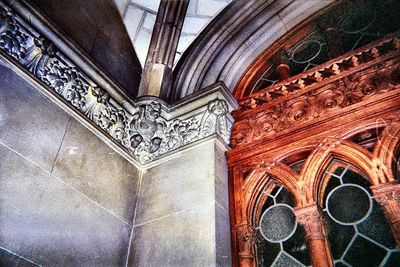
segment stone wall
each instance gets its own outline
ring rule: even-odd
[[[92,0],[88,1],[76,0],[29,0],[28,2],[38,7],[40,12],[46,15],[69,36],[86,52],[90,55],[103,70],[107,72],[127,90],[132,96],[136,96],[141,76],[141,66],[121,17],[117,9],[112,0]]]
[[[0,65],[1,82],[0,87],[0,266],[20,266],[24,264],[51,266],[124,266],[126,261],[135,208],[138,182],[140,174],[138,170],[110,148],[92,133],[41,94],[28,83],[4,66]]]
[[[143,173],[139,191],[129,261],[129,266],[230,266],[231,262],[230,251],[229,203],[228,198],[227,171],[224,152],[225,148],[221,142],[212,139],[178,154],[177,157],[150,169]]]

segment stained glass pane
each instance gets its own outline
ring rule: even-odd
[[[275,262],[273,266],[276,267],[301,267],[302,265],[297,262],[293,259],[284,253],[282,253],[276,262]]]
[[[371,214],[365,221],[361,223],[357,226],[360,233],[368,237],[389,248],[393,249],[396,247],[396,243],[391,231],[390,227],[386,219],[382,210],[379,205],[375,201]]]
[[[379,266],[382,261],[386,255],[387,251],[369,241],[361,236],[357,236],[356,240],[352,244],[349,250],[343,259],[352,266],[356,267],[375,266]]]
[[[325,218],[325,228],[328,235],[328,240],[330,244],[331,252],[334,259],[340,259],[352,239],[354,234],[355,234],[355,230],[353,226],[348,226],[339,224],[334,221],[327,215]]]
[[[348,184],[337,187],[332,191],[328,197],[327,202],[327,207],[328,211],[332,218],[344,224],[355,223],[364,218],[368,213],[370,209],[372,204],[370,200],[368,193],[363,189],[355,185]]]
[[[304,229],[299,224],[293,236],[283,243],[284,250],[290,255],[292,256],[307,266],[312,264],[311,263],[307,246],[304,239],[305,235]]]
[[[310,260],[305,240],[304,230],[298,226],[296,220],[292,206],[296,205],[294,199],[290,192],[285,187],[277,185],[267,199],[263,199],[258,205],[262,205],[262,214],[259,220],[259,225],[255,225],[256,231],[256,257],[258,266],[306,266],[310,265]]]
[[[392,252],[387,261],[385,265],[383,266],[386,267],[399,267],[400,265],[400,252]]]
[[[332,255],[335,261],[335,266],[390,266],[396,263],[398,260],[396,253],[400,253],[400,249],[396,248],[396,244],[387,221],[380,206],[374,199],[367,180],[355,167],[348,165],[343,172],[342,167],[338,167],[334,172],[341,173],[341,180],[333,177],[326,173],[324,177],[332,179],[328,183],[324,198],[325,200],[324,218],[325,222],[325,227]],[[343,162],[334,160],[328,169],[330,170],[336,166],[343,166]]]
[[[269,241],[273,242],[277,242],[285,240],[290,237],[295,229],[296,225],[296,219],[292,209],[285,205],[279,204],[271,207],[265,211],[261,218],[261,223],[260,221],[261,228],[261,232],[265,238]]]

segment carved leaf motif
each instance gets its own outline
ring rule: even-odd
[[[11,12],[4,7],[0,7],[0,48],[6,51],[9,55],[18,60],[20,60],[22,55],[26,52],[26,47],[29,36],[22,31],[20,26]]]
[[[57,51],[54,45],[35,31],[0,1],[0,48],[43,82],[112,137],[120,143],[141,163],[146,163],[172,150],[191,143],[206,136],[216,133],[220,134],[225,140],[229,140],[229,131],[226,116],[228,109],[225,101],[218,99],[209,102],[205,114],[197,114],[185,119],[178,118],[173,121],[167,121],[161,114],[161,104],[156,101],[150,102],[139,106],[137,112],[130,114],[114,100],[106,90],[97,86],[83,71],[78,68],[63,55],[61,51]]]

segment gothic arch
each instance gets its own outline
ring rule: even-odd
[[[318,200],[320,185],[323,174],[328,165],[334,158],[343,160],[357,167],[367,175],[372,185],[376,185],[380,183],[379,178],[374,170],[376,169],[376,161],[371,153],[363,148],[353,143],[336,138],[327,138],[319,144],[306,161],[301,176],[306,188],[304,190],[308,196],[307,199],[312,203]]]
[[[300,22],[329,5],[336,2],[331,0],[325,1],[284,1],[253,0],[249,1],[234,1],[225,8],[201,33],[183,54],[174,70],[173,94],[172,99],[177,100],[202,89],[218,81],[224,82],[228,89],[232,92],[241,76],[246,69],[265,49],[292,29]]]
[[[245,194],[243,206],[241,207],[245,207],[246,213],[247,222],[251,222],[252,214],[256,204],[256,200],[268,182],[273,179],[285,186],[290,192],[293,196],[295,200],[297,205],[300,205],[306,201],[302,196],[301,190],[298,185],[299,175],[291,169],[286,165],[279,162],[275,162],[267,165],[262,165],[254,170],[247,178],[244,184],[243,189],[244,194]]]
[[[399,149],[400,143],[400,122],[395,122],[385,128],[380,139],[378,139],[376,147],[373,153],[376,158],[380,160],[385,167],[386,172],[388,181],[391,182],[395,180],[394,167],[395,169],[394,163],[396,162],[396,158]]]

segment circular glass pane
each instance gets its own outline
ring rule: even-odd
[[[296,220],[295,215],[292,208],[285,204],[276,204],[265,211],[261,217],[260,224],[260,231],[263,237],[268,241],[273,242],[277,242],[284,241],[291,237],[295,231],[297,224]]]
[[[330,217],[337,222],[345,225],[354,224],[362,221],[371,212],[372,206],[372,202],[369,193],[365,189],[360,186],[353,184],[346,184],[337,187],[331,191],[326,200],[327,211]]]
[[[310,61],[317,57],[320,52],[321,52],[322,46],[321,48],[321,43],[316,40],[308,40],[297,46],[293,52],[293,56],[292,57],[295,62],[300,63],[305,63]]]

